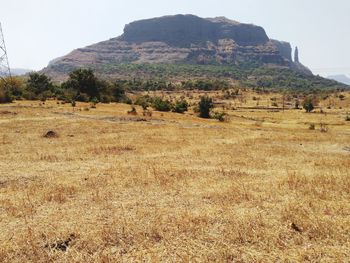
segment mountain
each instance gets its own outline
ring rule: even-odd
[[[268,88],[317,89],[341,89],[350,87],[315,75],[299,61],[299,52],[297,47],[292,60],[292,48],[290,43],[269,38],[262,27],[250,24],[240,23],[223,17],[209,18],[202,18],[192,15],[175,15],[136,21],[126,25],[121,36],[82,48],[76,49],[67,55],[53,60],[41,71],[57,81],[65,80],[70,72],[77,68],[92,68],[100,76],[111,79],[162,79],[172,81],[178,81],[193,78],[218,78],[240,83],[246,86]]]
[[[331,75],[333,76],[329,76],[326,78],[334,80],[347,85],[350,85],[350,78],[345,75]]]
[[[53,60],[44,71],[52,75],[65,74],[74,68],[81,67],[94,67],[101,68],[101,66],[129,63],[181,63],[207,65],[232,65],[236,66],[248,64],[257,64],[271,67],[288,68],[311,75],[311,71],[298,62],[294,63],[291,56],[292,50],[290,43],[270,39],[263,28],[255,25],[236,22],[223,17],[213,18],[202,18],[192,15],[175,15],[136,21],[125,26],[124,35],[83,48],[80,48],[63,57]]]

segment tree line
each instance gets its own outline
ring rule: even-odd
[[[60,84],[55,83],[45,74],[36,72],[30,73],[27,78],[19,77],[13,77],[0,80],[0,102],[6,103],[15,99],[44,100],[52,98],[69,102],[76,101],[88,102],[93,100],[106,103],[111,102],[119,102],[130,103],[130,99],[127,97],[126,92],[131,91],[154,91],[163,90],[167,91],[182,90],[199,90],[208,91],[226,89],[231,87],[227,81],[215,79],[186,80],[176,84],[162,80],[143,80],[137,79],[129,80],[117,79],[113,81],[108,81],[97,77],[94,73],[92,69],[76,69],[70,73],[68,79],[64,82]]]

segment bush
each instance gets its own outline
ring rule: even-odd
[[[153,108],[158,111],[168,112],[169,111],[172,109],[172,103],[167,100],[163,100],[162,98],[156,97],[153,102],[152,105]]]
[[[10,92],[10,91],[3,89],[1,89],[0,92],[0,104],[3,103],[11,103],[13,100],[13,98]]]
[[[347,115],[345,119],[345,121],[350,121],[350,115]]]
[[[9,92],[9,96],[14,99],[19,99],[22,97],[24,89],[24,82],[22,78],[20,77],[15,77],[14,76],[10,77],[0,78],[0,90],[5,90]]]
[[[299,109],[300,104],[299,100],[296,100],[295,103],[295,109]]]
[[[99,100],[95,97],[90,100],[91,108],[96,108],[96,106],[99,102]]]
[[[323,134],[324,133],[328,132],[328,128],[326,124],[322,123],[320,123],[320,130]]]
[[[133,106],[132,105],[131,110],[128,111],[127,114],[132,115],[137,115],[137,111],[135,107]]]
[[[180,101],[176,101],[176,102],[173,108],[173,112],[179,113],[183,113],[188,110],[188,104],[186,100],[182,100]]]
[[[213,116],[213,118],[219,120],[221,122],[223,122],[227,120],[227,114],[223,112],[215,112]]]
[[[214,107],[213,103],[212,98],[206,97],[208,96],[202,96],[198,106],[199,110],[199,117],[204,118],[210,118],[210,110]]]
[[[310,124],[309,127],[310,130],[315,130],[315,124]]]
[[[89,102],[90,98],[89,100],[89,95],[88,95],[85,93],[80,93],[76,95],[74,99],[77,101],[84,102]]]
[[[307,112],[309,113],[313,111],[314,109],[314,102],[312,98],[311,97],[307,97],[304,101],[303,103],[303,107],[306,111]]]
[[[345,99],[345,95],[341,94],[340,93],[339,98],[340,100],[344,100]]]
[[[112,89],[113,97],[115,102],[125,102],[127,97],[126,94],[124,87],[123,88],[119,82],[115,82]]]

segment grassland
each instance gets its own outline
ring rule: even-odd
[[[78,103],[74,110],[70,104],[59,104],[55,101],[40,102],[22,101],[0,106],[0,262],[303,262],[349,262],[350,253],[350,122],[344,120],[350,109],[350,94],[342,101],[334,97],[321,103],[322,109],[309,114],[297,109],[275,110],[252,109],[256,104],[269,106],[274,95],[280,103],[281,96],[277,94],[260,95],[248,93],[243,100],[223,100],[219,110],[224,109],[231,116],[227,122],[200,119],[191,112],[184,114],[153,112],[152,117],[143,117],[141,108],[137,106],[138,116],[128,115],[129,105],[119,104],[98,104],[96,109],[89,108],[89,104]],[[51,130],[57,135],[47,139],[42,136]],[[197,101],[199,94],[191,94],[192,102]],[[310,123],[315,124],[315,130],[309,130]],[[320,123],[327,128],[321,133]],[[163,94],[176,97],[181,94]],[[221,94],[211,93],[215,97]]]

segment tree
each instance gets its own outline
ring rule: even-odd
[[[307,97],[303,102],[303,107],[306,111],[307,112],[309,113],[313,111],[314,107],[314,101],[311,97]]]
[[[44,74],[34,72],[29,74],[29,77],[27,81],[27,89],[31,92],[32,92],[36,95],[38,95],[46,91],[51,91],[53,84],[52,85],[51,79]]]
[[[24,82],[22,78],[20,77],[12,77],[14,76],[10,77],[0,78],[0,103],[8,103],[12,102],[13,99],[20,98],[23,94],[24,86]]]
[[[93,98],[99,99],[100,97],[100,90],[102,85],[99,84],[101,84],[97,77],[96,77],[91,69],[77,69],[70,73],[69,78],[63,85],[66,89],[72,89],[77,91],[78,92],[77,99],[79,100],[83,100],[79,97],[84,97],[84,93],[88,96],[89,101]]]
[[[115,101],[118,102],[122,102],[126,101],[127,97],[126,95],[126,91],[124,87],[124,83],[120,81],[116,81],[113,85],[112,90],[112,95]]]
[[[198,115],[202,118],[210,118],[210,110],[214,107],[213,103],[212,98],[206,97],[208,96],[203,96],[200,101],[199,104],[199,111],[200,115]]]
[[[8,87],[6,82],[2,79],[0,79],[0,104],[5,103],[11,103],[13,100],[13,98],[10,91],[9,87]]]

